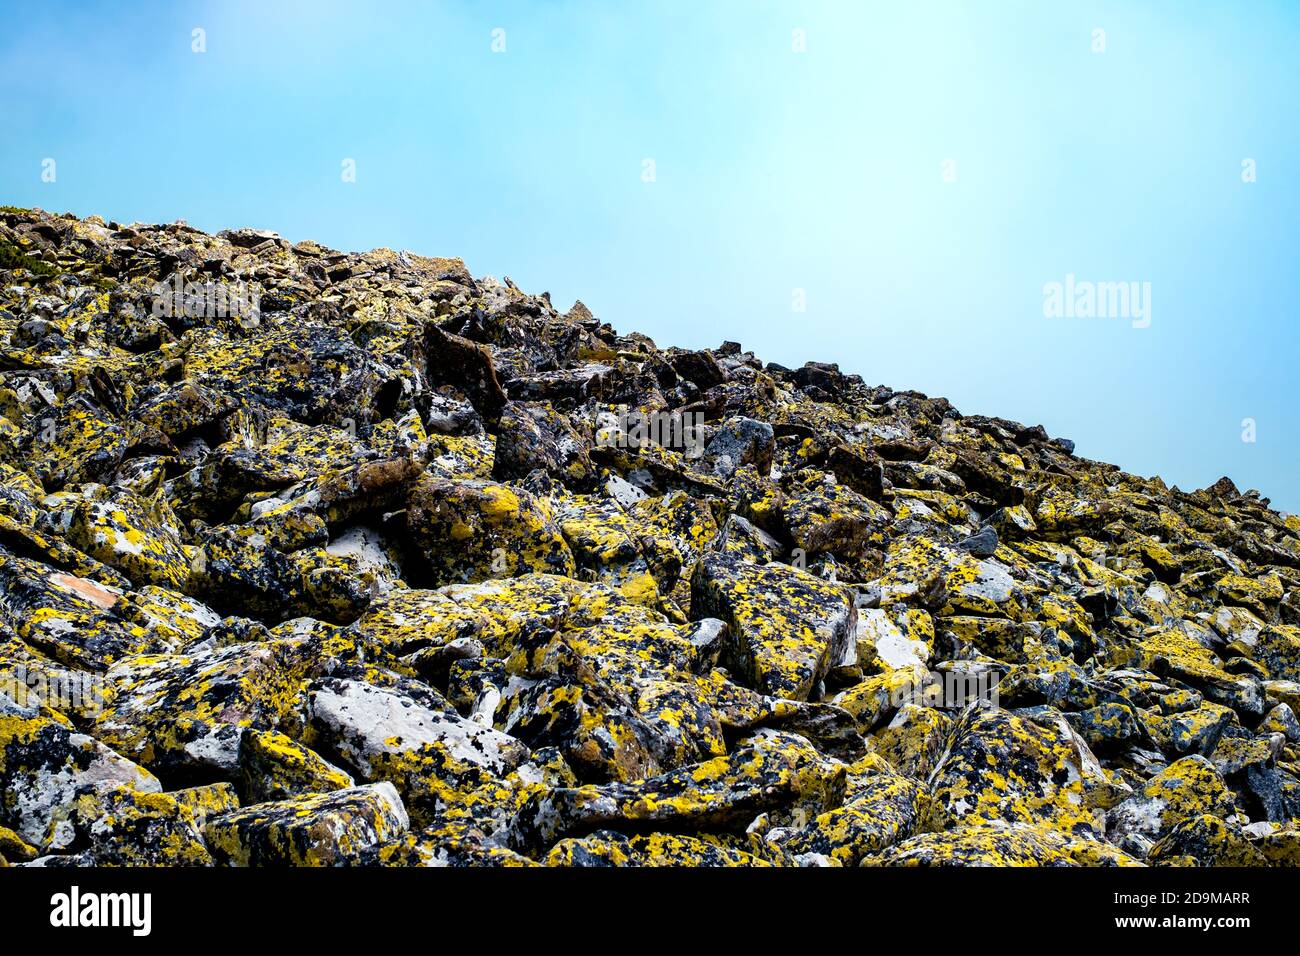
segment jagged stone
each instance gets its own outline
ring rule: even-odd
[[[947,829],[980,821],[1001,820],[1013,823],[1047,824],[1064,832],[1079,824],[1092,825],[1084,806],[1083,782],[1085,758],[1071,739],[1060,728],[999,711],[976,708],[965,714],[954,729],[951,741],[931,777],[929,816],[932,829]]]
[[[85,853],[95,866],[208,866],[212,861],[193,811],[170,794],[139,791],[128,786],[106,791],[88,790],[78,794],[69,806],[61,808],[52,820],[46,849],[63,853]]]
[[[589,441],[574,428],[567,419],[545,403],[511,403],[506,404],[499,423],[496,439],[493,477],[499,480],[522,479],[537,468],[556,478],[578,488],[588,484],[595,475],[588,451]]]
[[[304,720],[303,683],[310,667],[283,642],[248,642],[189,655],[172,654],[129,658],[110,670],[105,678],[114,691],[110,702],[97,717],[93,730],[97,738],[158,773],[209,782],[215,779],[235,779],[243,728],[299,730]]]
[[[774,444],[772,425],[741,416],[735,416],[724,423],[705,448],[703,462],[719,474],[729,476],[742,466],[753,465],[761,476],[767,474],[771,467]]]

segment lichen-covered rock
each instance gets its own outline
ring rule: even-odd
[[[556,789],[530,797],[511,824],[511,839],[518,848],[549,844],[564,836],[602,828],[645,830],[694,828],[706,830],[741,830],[762,811],[800,803],[821,812],[844,799],[845,767],[825,760],[804,738],[775,731],[762,731],[729,755],[632,784],[611,784]]]
[[[86,853],[93,864],[99,866],[211,866],[212,859],[203,841],[198,820],[191,809],[171,794],[140,791],[126,786],[106,791],[90,789],[78,794],[69,806],[60,809],[51,822],[47,850],[63,853]]]
[[[192,593],[214,607],[232,613],[251,613],[272,623],[309,613],[331,622],[350,623],[364,611],[373,596],[373,577],[350,558],[317,548],[300,550],[287,554],[274,547],[256,525],[250,523],[235,530],[210,530],[202,532],[192,563],[190,585]]]
[[[1138,741],[1142,732],[1132,708],[1116,703],[1106,703],[1067,715],[1070,724],[1095,751],[1122,748]]]
[[[1216,704],[1205,703],[1198,707],[1166,714],[1158,711],[1147,712],[1142,715],[1142,721],[1147,731],[1163,752],[1174,756],[1194,753],[1208,755],[1213,752],[1222,734],[1237,718],[1231,708]]]
[[[418,823],[428,822],[458,792],[472,789],[508,774],[527,758],[530,750],[512,737],[462,717],[452,709],[435,710],[396,690],[347,679],[324,681],[311,689],[309,711],[313,737],[366,780],[393,782]]]
[[[668,758],[670,745],[661,740],[656,726],[634,706],[633,701],[590,672],[565,668],[569,672],[523,679],[527,682],[514,693],[505,685],[503,730],[531,746],[555,746],[561,748],[567,762],[584,778],[632,781],[654,775],[662,769],[660,757]]]
[[[774,434],[772,425],[742,416],[735,416],[725,421],[704,449],[703,462],[717,473],[729,476],[742,466],[753,465],[760,475],[766,475],[771,468],[774,445]]]
[[[773,865],[770,861],[720,840],[664,833],[656,833],[627,836],[613,831],[599,831],[584,838],[569,838],[559,841],[547,855],[545,862],[547,866],[580,867],[767,867]]]
[[[121,571],[137,585],[150,584],[185,590],[190,572],[190,556],[186,551],[180,534],[179,521],[163,499],[145,500],[125,489],[106,489],[102,486],[91,485],[83,487],[83,495],[67,516],[64,534],[67,541],[91,556]]]
[[[887,508],[833,481],[813,476],[790,495],[785,510],[787,526],[794,544],[808,556],[830,552],[846,557],[856,556],[871,545],[871,537],[884,529],[893,517]]]
[[[1002,821],[991,821],[946,831],[920,834],[893,846],[866,862],[876,865],[924,867],[981,866],[1016,867],[1069,866],[1126,866],[1141,865],[1132,858],[1109,844],[1084,838],[1073,839],[1054,828]]]
[[[472,867],[507,868],[533,867],[541,864],[506,847],[491,844],[481,832],[459,834],[454,837],[440,833],[432,836],[426,831],[420,834],[409,833],[397,840],[385,844],[363,858],[363,863],[370,865],[401,867],[465,868]]]
[[[0,826],[0,858],[13,863],[26,862],[36,858],[39,851],[20,837],[17,833],[7,827]]]
[[[1278,625],[1263,628],[1257,636],[1253,648],[1256,660],[1267,670],[1269,677],[1278,680],[1300,681],[1300,626],[1286,625]]]
[[[457,481],[426,475],[415,484],[408,501],[406,523],[412,545],[420,553],[430,579],[439,584],[480,581],[493,577],[506,577],[533,571],[572,576],[575,570],[574,559],[549,509],[524,489],[482,480]]]
[[[1265,866],[1265,856],[1251,844],[1235,824],[1212,814],[1200,814],[1178,822],[1151,848],[1146,860],[1153,864],[1204,866]]]
[[[277,801],[304,794],[325,793],[354,786],[355,782],[351,776],[329,763],[309,748],[279,732],[248,729],[241,735],[238,758],[243,801],[250,804]]]
[[[855,865],[869,855],[881,851],[910,836],[921,822],[926,790],[918,780],[889,772],[876,772],[859,782],[852,782],[843,803],[836,808],[818,815],[801,828],[778,840],[780,846],[798,860],[826,859],[842,865]]]
[[[547,403],[512,403],[505,405],[498,428],[492,477],[498,480],[522,479],[537,468],[574,487],[581,487],[589,483],[595,474],[588,452],[589,439],[579,433],[568,420]]]
[[[341,864],[387,866],[1296,865],[1300,850],[1300,520],[1226,479],[1190,492],[1086,458],[1039,426],[961,412],[945,399],[868,383],[828,362],[767,366],[736,342],[687,352],[615,330],[579,302],[566,312],[504,280],[473,278],[462,262],[385,249],[350,254],[252,229],[219,233],[0,207],[0,280],[0,860],[8,865]],[[257,296],[251,311],[196,312],[194,298],[156,302],[158,281],[223,285],[235,275]]]
[[[854,634],[856,658],[859,663],[875,665],[886,671],[901,670],[928,663],[933,655],[934,627],[930,615],[924,610],[896,606],[885,609],[873,608],[859,610]]]
[[[254,805],[214,817],[204,827],[204,838],[216,859],[238,866],[335,866],[359,863],[366,853],[405,834],[410,824],[399,796],[390,783],[386,782]]]
[[[43,419],[41,429],[31,444],[35,476],[44,488],[52,491],[73,483],[85,481],[101,481],[110,476],[120,463],[131,441],[130,430],[85,394],[75,394],[48,417]]]
[[[1263,823],[1263,834],[1248,834],[1268,864],[1275,866],[1295,867],[1300,866],[1300,828],[1292,825],[1284,826],[1276,824]]]
[[[831,667],[856,661],[856,649],[851,642],[857,610],[843,589],[786,565],[774,564],[755,566],[721,555],[708,555],[700,562],[693,583],[693,608],[697,613],[725,620],[731,629],[730,653],[737,669],[760,691],[794,699],[807,699]]]
[[[1203,815],[1226,817],[1236,812],[1236,801],[1209,759],[1199,755],[1182,758],[1152,777],[1138,794],[1108,812],[1106,826],[1108,839],[1138,856],[1146,856],[1156,842],[1181,823]]]
[[[182,806],[188,809],[200,831],[210,818],[235,809],[240,806],[239,798],[234,787],[226,782],[193,787],[169,792],[169,796]]]
[[[114,692],[111,702],[98,716],[93,730],[99,739],[159,774],[209,782],[214,778],[233,780],[238,764],[241,734],[246,727],[271,730],[300,728],[305,718],[304,680],[309,666],[284,643],[249,642],[190,655],[159,655],[128,658],[105,675]]]
[[[928,778],[943,755],[953,733],[954,721],[950,716],[938,710],[909,703],[902,707],[888,725],[875,735],[875,752],[906,777],[923,780]]]
[[[0,548],[0,607],[20,638],[36,649],[60,662],[79,669],[101,671],[128,655],[168,648],[166,639],[144,624],[130,618],[130,602],[123,601],[121,591],[85,578],[52,569],[37,561],[21,557]]]
[[[869,676],[833,698],[833,703],[854,717],[863,731],[868,731],[895,715],[902,706],[916,701],[925,702],[928,673],[923,664],[908,666]]]
[[[1256,731],[1262,734],[1281,734],[1290,745],[1300,743],[1300,720],[1290,706],[1285,703],[1278,703],[1265,716],[1258,726]]]
[[[102,709],[109,692],[100,674],[62,666],[12,635],[0,636],[0,693],[19,705],[36,709],[41,715],[61,720],[66,719],[91,721]]]
[[[930,779],[929,823],[932,829],[947,829],[980,821],[1001,820],[1013,823],[1044,824],[1066,831],[1080,825],[1089,827],[1092,822],[1083,800],[1083,756],[1073,742],[1056,727],[997,710],[974,708],[965,714],[954,729],[952,739]]]
[[[75,731],[69,724],[41,715],[35,708],[21,706],[6,695],[0,695],[0,824],[14,831],[22,840],[43,849],[51,837],[51,823],[84,794],[127,787],[143,792],[159,792],[162,786],[154,776],[86,734]]]
[[[432,648],[441,648],[458,642],[487,640],[493,631],[489,618],[472,607],[466,607],[441,592],[422,589],[400,588],[391,591],[381,599],[373,603],[356,623],[356,628],[366,641],[391,654],[402,657]]]

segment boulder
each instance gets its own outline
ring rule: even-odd
[[[806,701],[831,667],[856,661],[856,649],[852,641],[858,611],[843,589],[785,564],[752,565],[728,556],[712,554],[700,561],[692,581],[692,607],[695,614],[721,619],[729,624],[730,642],[728,651],[738,673],[760,692]]]
[[[339,866],[362,861],[364,854],[405,833],[410,825],[403,804],[392,784],[385,782],[246,807],[213,817],[204,828],[204,838],[216,859],[235,866]]]

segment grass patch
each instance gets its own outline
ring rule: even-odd
[[[51,276],[57,275],[61,272],[54,266],[28,255],[16,245],[0,240],[0,269],[9,270],[23,268],[35,274]]]
[[[65,275],[75,276],[84,285],[94,286],[102,291],[112,291],[118,284],[112,279],[104,276],[93,274],[70,273],[66,270],[29,255],[22,248],[11,242],[0,238],[0,271],[24,269],[35,275],[54,277]],[[0,212],[18,208],[0,206]]]

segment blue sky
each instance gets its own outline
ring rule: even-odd
[[[379,245],[464,258],[474,274],[504,275],[564,307],[577,296],[622,331],[644,331],[662,345],[711,346],[729,338],[782,365],[830,359],[874,382],[946,396],[963,412],[1009,416],[1076,440],[1078,453],[1191,488],[1228,476],[1300,511],[1300,425],[1296,411],[1300,117],[1300,4],[1180,2],[775,2],[723,0],[360,3],[20,3],[0,0],[0,202],[128,221],[187,221],[208,231],[248,224],[354,251]],[[1082,282],[1150,282],[1150,325],[1138,329],[1128,318],[1046,318],[1043,287],[1070,275]],[[43,159],[57,160],[57,181],[41,182]],[[191,51],[193,28],[206,30],[206,53]],[[1257,181],[1242,182],[1244,159],[1254,160]],[[347,158],[356,161],[356,182],[340,177]],[[1242,441],[1245,418],[1255,420],[1255,442]],[[504,30],[505,51],[493,52],[493,30]]]

